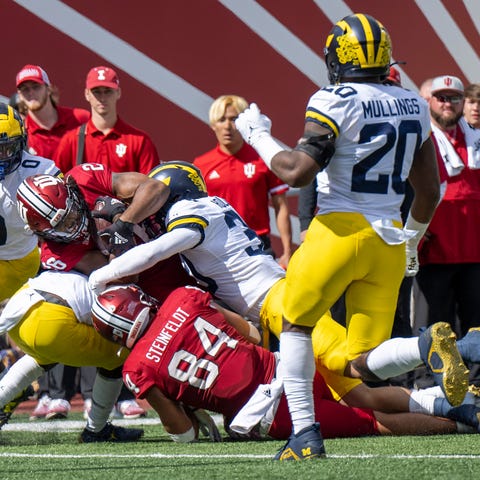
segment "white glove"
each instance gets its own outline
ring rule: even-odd
[[[248,108],[241,113],[239,115],[235,122],[236,127],[246,142],[255,148],[255,144],[264,136],[266,135],[270,136],[271,126],[271,120],[265,115],[261,113],[258,107],[254,102]]]
[[[197,409],[192,412],[198,420],[200,430],[204,436],[209,438],[211,442],[222,442],[222,437],[213,419],[205,410],[201,409]]]
[[[284,149],[271,135],[271,121],[266,115],[262,114],[256,104],[252,103],[244,112],[240,113],[235,122],[237,130],[240,132],[245,141],[255,149],[269,169],[272,170],[272,158],[278,153]]]
[[[107,282],[101,279],[102,275],[98,273],[101,269],[92,272],[89,277],[88,282],[88,286],[97,296],[103,292],[106,288]]]
[[[419,267],[418,252],[416,247],[412,249],[409,246],[407,240],[406,247],[406,266],[405,277],[412,277],[416,275],[419,271]]]

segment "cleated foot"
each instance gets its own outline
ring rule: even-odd
[[[447,399],[451,405],[456,406],[460,405],[464,399],[468,389],[468,377],[469,371],[466,367],[458,350],[455,341],[456,337],[448,323],[444,322],[437,322],[420,334],[418,342],[421,358],[433,375],[435,383],[441,387]]]
[[[458,422],[474,427],[480,434],[480,408],[473,404],[463,404],[459,406],[451,408],[447,413],[447,417]]]
[[[32,385],[27,386],[20,394],[4,406],[0,411],[0,429],[6,424],[7,424],[11,417],[14,411],[18,406],[21,402],[28,400],[28,398],[34,395],[34,390]]]
[[[475,363],[480,363],[480,328],[476,327],[474,328],[470,328],[467,333],[464,337],[457,341],[457,347],[464,361]]]
[[[289,439],[282,449],[275,455],[274,459],[281,461],[295,461],[325,458],[325,450],[322,437],[320,431],[320,426],[318,422],[309,427],[305,428],[296,435],[292,433]]]
[[[139,440],[144,434],[144,429],[126,428],[115,426],[108,422],[100,432],[93,432],[85,428],[81,434],[79,440],[82,443],[109,442],[133,442]]]

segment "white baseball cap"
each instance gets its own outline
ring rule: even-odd
[[[433,79],[431,87],[431,93],[432,95],[437,92],[442,91],[452,91],[458,93],[462,95],[464,94],[464,87],[462,81],[458,78],[454,76],[444,75],[445,76],[440,76]]]

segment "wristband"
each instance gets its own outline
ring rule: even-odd
[[[257,152],[269,169],[272,170],[271,165],[272,159],[275,155],[281,151],[285,150],[277,141],[273,139],[270,135],[266,134],[257,139],[252,146]]]
[[[179,434],[169,434],[170,437],[174,442],[179,443],[190,443],[194,441],[195,441],[195,432],[193,426],[190,429],[183,433]]]
[[[409,248],[417,248],[418,244],[422,238],[425,234],[428,227],[429,223],[421,223],[417,221],[409,213],[404,229],[407,234],[411,234],[410,238],[406,241]]]

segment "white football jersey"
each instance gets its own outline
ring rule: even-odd
[[[23,151],[22,161],[21,165],[13,172],[6,176],[4,180],[0,182],[0,260],[12,260],[22,258],[32,251],[38,243],[38,238],[30,232],[25,231],[25,224],[17,211],[16,193],[19,186],[26,177],[40,173],[44,173],[52,175],[58,175],[60,171],[52,160],[41,157],[33,156]]]
[[[338,85],[325,87],[318,91],[310,98],[306,113],[306,120],[315,122],[332,130],[336,136],[335,145],[335,153],[326,169],[318,177],[318,205],[320,214],[335,212],[356,212],[364,214],[368,218],[382,218],[400,221],[400,206],[404,197],[405,185],[415,153],[430,135],[430,120],[428,104],[417,94],[399,87],[379,84],[346,83]]]
[[[174,203],[167,213],[166,222],[167,232],[179,228],[194,228],[201,232],[202,238],[198,246],[180,253],[185,266],[201,285],[239,314],[248,316],[249,311],[268,292],[272,285],[285,275],[284,271],[272,257],[263,253],[261,240],[246,224],[230,204],[218,197],[207,197],[194,200],[184,200]],[[259,318],[250,318],[254,321]]]
[[[88,277],[75,271],[65,272],[50,270],[43,272],[35,278],[28,280],[26,288],[22,288],[13,295],[7,303],[0,316],[0,332],[4,333],[12,328],[20,321],[31,307],[44,299],[39,291],[50,292],[64,299],[73,311],[77,319],[81,323],[92,325],[91,314],[91,310],[95,295],[93,291],[88,287]]]

